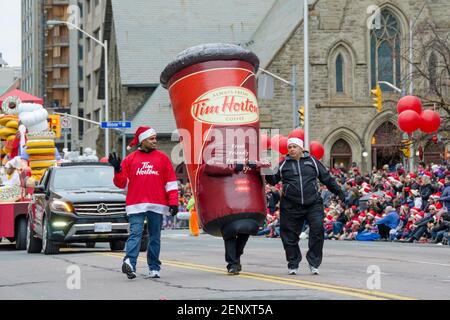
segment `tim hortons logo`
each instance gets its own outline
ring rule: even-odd
[[[259,121],[259,109],[256,97],[251,91],[245,88],[237,87],[224,87],[210,91],[199,97],[192,105],[191,114],[198,121],[210,124],[223,125],[240,125],[253,123]]]

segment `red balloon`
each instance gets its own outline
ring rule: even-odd
[[[261,142],[262,148],[263,150],[267,150],[270,149],[271,145],[271,142],[267,135],[263,134],[261,136]]]
[[[320,142],[316,141],[311,141],[310,144],[310,151],[311,155],[312,155],[319,160],[321,160],[323,157],[325,153],[324,147],[323,146]]]
[[[422,112],[422,103],[420,99],[418,97],[414,96],[405,96],[400,99],[397,105],[397,109],[398,115],[407,110],[411,110],[414,111],[420,115]]]
[[[432,110],[425,110],[421,115],[420,130],[425,133],[432,133],[438,130],[440,126],[441,123],[440,114]]]
[[[273,136],[270,143],[271,145],[271,149],[277,152],[279,152],[280,140],[283,136],[279,134],[274,136]]]
[[[419,128],[421,119],[420,115],[416,112],[412,110],[406,110],[401,113],[398,118],[398,123],[401,130],[401,131],[405,132],[409,134],[414,132],[415,131]]]
[[[304,130],[300,128],[298,129],[296,129],[291,132],[288,137],[291,138],[298,138],[304,141]]]
[[[279,153],[284,155],[288,154],[288,138],[284,137],[281,137],[279,141]]]

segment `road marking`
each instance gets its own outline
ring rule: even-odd
[[[238,277],[251,279],[293,286],[320,291],[322,291],[360,298],[360,299],[371,300],[384,300],[388,299],[405,300],[417,300],[414,298],[408,297],[376,291],[366,290],[328,284],[295,279],[256,273],[242,272]],[[212,272],[210,273],[224,274],[224,270],[220,268],[210,266],[170,260],[163,260],[162,262],[166,265],[174,267],[199,271]],[[112,253],[99,253],[99,255],[108,256],[122,259],[123,255]],[[139,261],[146,262],[146,259],[142,258],[138,258]]]
[[[417,261],[412,261],[410,262],[424,264],[434,265],[441,266],[450,267],[450,264],[432,263],[434,262]]]

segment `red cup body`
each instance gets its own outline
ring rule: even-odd
[[[192,184],[199,216],[206,232],[215,236],[221,236],[221,227],[231,221],[244,218],[256,219],[260,224],[264,221],[266,213],[266,203],[264,189],[264,182],[259,172],[252,170],[246,173],[234,171],[234,164],[259,160],[259,111],[256,95],[255,67],[246,61],[236,60],[219,60],[198,63],[185,68],[173,75],[167,84],[177,126],[183,145],[184,155],[189,177]]]

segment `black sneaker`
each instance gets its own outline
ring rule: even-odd
[[[129,260],[130,259],[126,259],[123,263],[122,268],[122,272],[125,273],[130,280],[136,278],[136,274],[133,270],[133,268]]]
[[[236,265],[234,265],[228,268],[228,274],[231,275],[239,275],[239,271],[240,273],[238,266]]]

